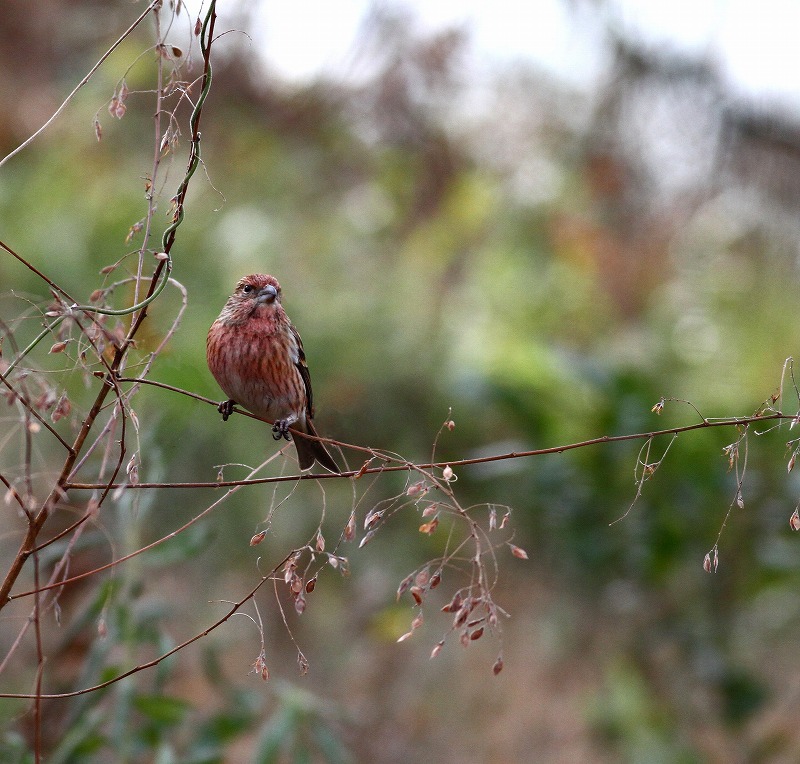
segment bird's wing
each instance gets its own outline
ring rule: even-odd
[[[307,404],[306,409],[308,418],[313,418],[313,406],[312,391],[310,373],[307,364],[301,338],[295,327],[291,324],[290,329],[291,333],[296,343],[298,357],[294,364],[299,372],[304,384]]]

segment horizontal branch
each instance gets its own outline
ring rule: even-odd
[[[389,464],[338,473],[307,473],[232,481],[194,482],[140,482],[135,484],[121,483],[84,483],[72,482],[65,485],[65,489],[85,490],[110,489],[215,488],[263,484],[302,480],[311,480],[360,477],[367,474],[453,467],[465,466],[507,460],[562,453],[571,450],[595,445],[636,440],[644,440],[702,429],[748,425],[757,422],[796,420],[796,416],[777,412],[770,414],[714,419],[705,419],[699,423],[649,432],[610,436],[603,436],[565,445],[442,462]],[[347,449],[370,450],[362,446],[357,446],[321,437],[321,441]],[[376,454],[373,458],[393,461],[390,457]]]
[[[337,475],[330,473],[315,475],[304,474],[291,476],[207,483],[142,483],[134,485],[114,484],[111,488],[176,488],[227,487],[235,490],[240,486],[290,480],[356,477],[369,473],[437,468],[447,466],[464,466],[502,460],[561,453],[583,447],[608,443],[653,439],[666,435],[675,436],[681,433],[702,429],[749,425],[755,423],[787,420],[797,420],[796,416],[774,412],[769,414],[715,419],[704,419],[699,423],[649,432],[614,436],[603,436],[579,442],[546,448],[458,460],[446,463],[413,464],[409,463],[351,471]],[[0,693],[0,698],[21,698],[64,699],[100,690],[126,677],[152,667],[201,638],[230,619],[280,567],[287,557],[266,576],[261,577],[252,590],[209,627],[156,658],[136,666],[100,684],[71,692],[52,694]],[[108,484],[91,484],[71,483],[64,487],[79,489],[108,488]],[[100,569],[80,576],[89,575],[123,561],[125,558]],[[156,543],[172,538],[177,532],[173,532]],[[208,509],[189,523],[194,522],[207,513]],[[73,579],[56,584],[61,587]],[[34,592],[26,592],[18,596],[27,596]]]

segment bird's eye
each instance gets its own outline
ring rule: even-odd
[[[244,285],[244,286],[242,291],[246,294],[248,294],[253,291],[253,286],[249,284]]]

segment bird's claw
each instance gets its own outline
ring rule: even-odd
[[[235,400],[230,399],[220,403],[218,406],[218,410],[222,415],[223,421],[226,421],[233,412],[233,408],[236,404]]]
[[[290,440],[289,431],[289,424],[288,420],[277,420],[272,427],[273,437],[276,441],[281,439]]]

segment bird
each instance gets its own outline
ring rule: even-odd
[[[290,428],[298,432],[318,437],[313,421],[314,414],[311,381],[301,337],[289,319],[281,303],[281,286],[273,275],[255,273],[240,279],[219,315],[209,329],[206,346],[208,368],[228,399],[219,404],[218,409],[226,422],[237,402],[257,416],[273,423],[273,438],[290,440]],[[332,472],[339,473],[339,468],[322,442],[295,435],[294,442],[301,471],[313,468],[315,461]]]

